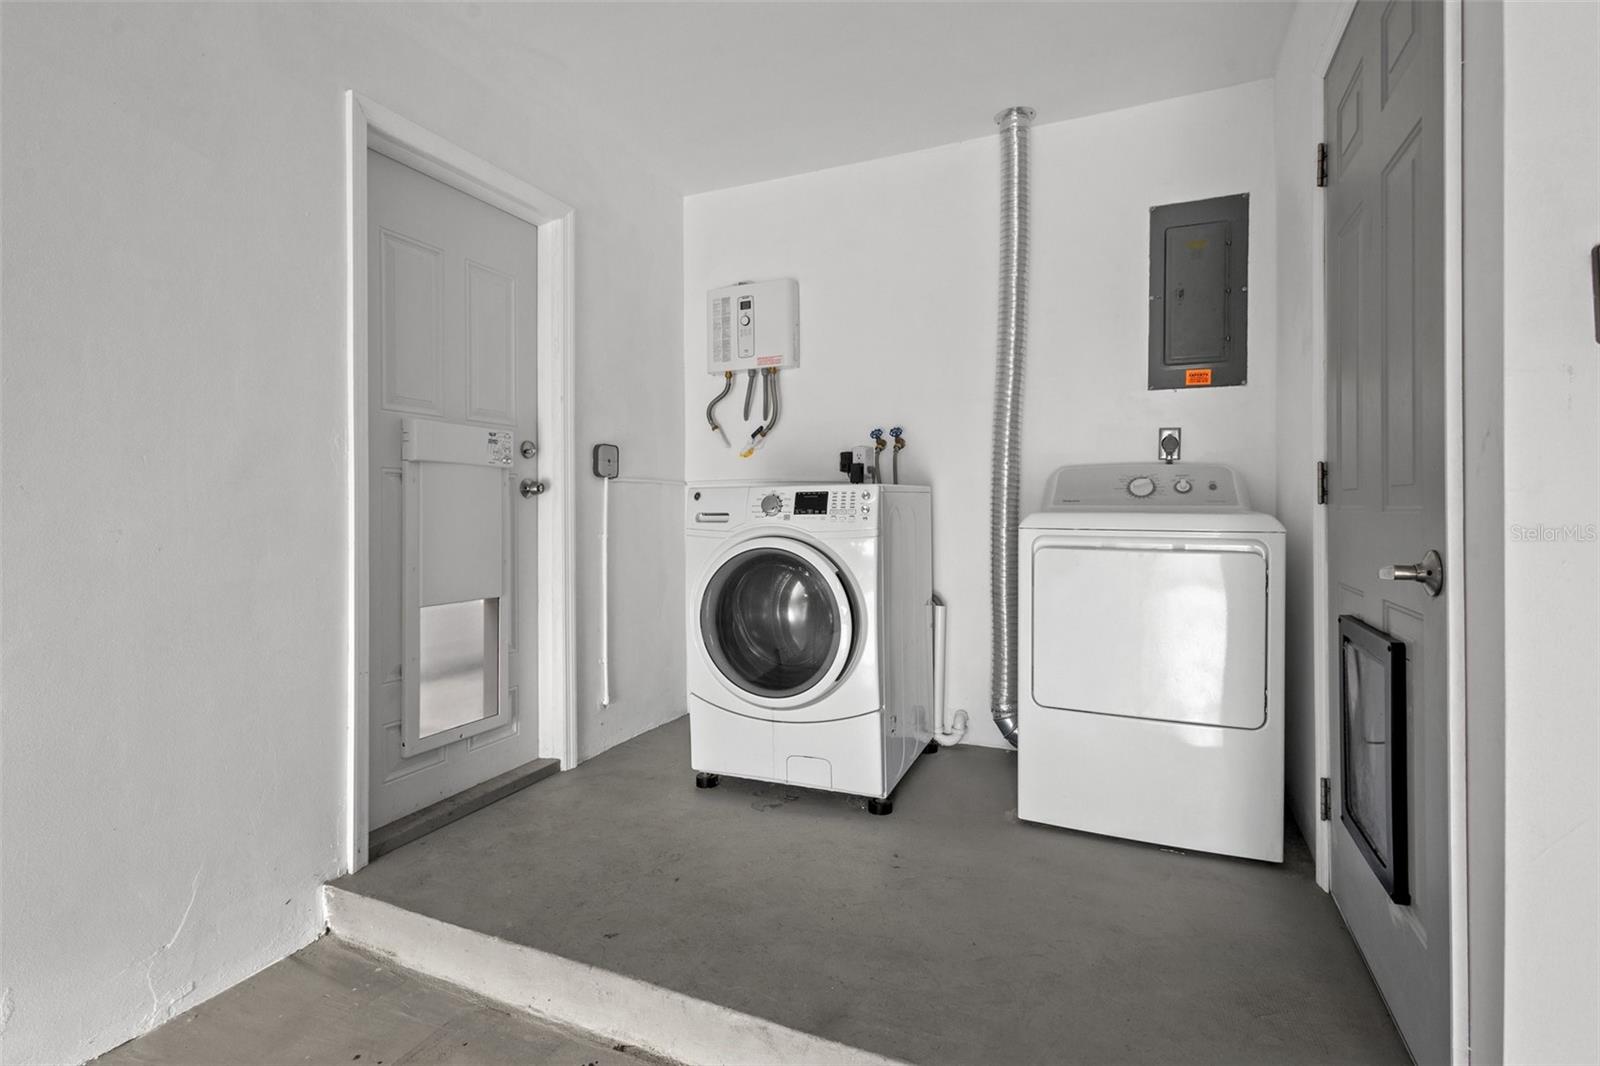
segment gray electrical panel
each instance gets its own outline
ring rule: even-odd
[[[1248,193],[1199,201],[1159,206],[1151,209],[1149,265],[1149,347],[1148,386],[1150,390],[1241,385],[1247,381]]]

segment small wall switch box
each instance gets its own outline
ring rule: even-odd
[[[620,472],[620,448],[613,444],[600,443],[593,447],[593,471],[595,476],[609,479],[618,477]]]

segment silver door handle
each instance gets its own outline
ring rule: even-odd
[[[519,489],[522,496],[526,498],[530,498],[544,493],[548,487],[546,483],[533,479],[523,479],[520,484]]]
[[[1419,564],[1399,564],[1381,567],[1377,576],[1383,581],[1413,581],[1422,584],[1427,595],[1431,597],[1437,596],[1442,590],[1444,579],[1444,572],[1442,559],[1436,550],[1429,549]]]

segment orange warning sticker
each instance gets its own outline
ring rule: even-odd
[[[1212,382],[1212,369],[1190,369],[1185,372],[1185,386],[1209,386]]]

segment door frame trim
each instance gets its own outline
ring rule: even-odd
[[[1465,619],[1465,503],[1463,275],[1463,0],[1442,0],[1443,54],[1444,366],[1446,544],[1444,550],[1452,584],[1447,601],[1447,799],[1449,847],[1451,1055],[1454,1063],[1469,1062],[1469,927],[1468,922]],[[1326,508],[1317,506],[1313,521],[1314,679],[1313,705],[1316,776],[1330,778],[1333,723],[1331,667],[1326,652],[1333,640],[1329,614],[1331,600]],[[1329,427],[1326,422],[1328,352],[1326,203],[1322,195],[1312,199],[1312,239],[1318,252],[1312,258],[1311,316],[1316,368],[1312,382],[1316,438],[1327,455]],[[1327,141],[1321,85],[1356,8],[1356,0],[1343,0],[1343,9],[1321,49],[1318,62],[1318,140]],[[1317,884],[1331,893],[1332,832],[1337,820],[1318,821],[1313,848]]]
[[[575,647],[574,498],[568,487],[575,487],[574,354],[575,322],[575,210],[571,206],[350,89],[345,93],[346,161],[347,446],[348,585],[347,590],[347,810],[344,867],[352,873],[367,863],[370,645],[368,563],[369,559],[367,229],[367,151],[373,150],[535,226],[538,233],[536,372],[540,467],[555,487],[538,498],[538,700],[539,756],[558,760],[563,771],[576,765]]]

